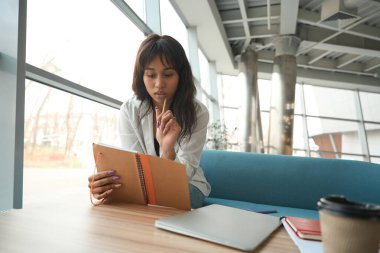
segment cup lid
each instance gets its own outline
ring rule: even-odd
[[[372,219],[380,220],[380,206],[378,205],[367,203],[362,203],[351,201],[340,195],[329,195],[322,198],[317,202],[318,210],[324,210],[334,214],[347,216],[353,216],[361,218]]]

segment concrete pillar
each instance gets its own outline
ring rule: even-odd
[[[294,110],[295,91],[296,81],[296,74],[297,64],[295,55],[300,43],[300,39],[294,36],[279,36],[274,39],[274,43],[276,50],[274,61],[272,79],[270,116],[269,133],[269,147],[268,153],[273,154],[281,154],[292,155],[292,142],[293,132]]]
[[[244,88],[243,93],[246,96],[242,97],[243,101],[242,106],[243,119],[240,126],[240,142],[240,150],[247,152],[257,152],[259,151],[258,147],[259,143],[258,136],[258,131],[257,127],[258,123],[258,111],[259,106],[257,80],[257,53],[249,46],[242,54],[239,62],[240,78],[243,79]]]

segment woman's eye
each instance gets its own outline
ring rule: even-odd
[[[173,74],[171,73],[167,73],[169,74],[164,74],[164,77],[168,78],[169,77],[173,76]]]
[[[156,75],[154,74],[147,74],[145,75],[149,78],[155,78]]]

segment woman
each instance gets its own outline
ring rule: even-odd
[[[202,170],[199,166],[200,155],[205,143],[209,116],[207,108],[195,99],[195,86],[190,65],[183,48],[178,41],[169,36],[160,36],[156,34],[150,34],[142,43],[138,51],[135,63],[132,86],[135,95],[122,105],[120,111],[120,135],[123,148],[151,155],[160,156],[186,165],[187,174],[189,182],[190,199],[192,208],[197,208],[202,206],[204,198],[209,194],[211,189],[209,184],[205,178]],[[100,199],[106,198],[115,189],[121,186],[118,176],[112,171],[101,172],[89,177],[89,185],[95,198]]]

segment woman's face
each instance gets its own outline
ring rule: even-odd
[[[162,108],[165,98],[167,99],[167,108],[171,103],[179,82],[179,76],[175,69],[170,66],[165,65],[161,60],[159,56],[157,56],[149,63],[148,63],[144,71],[143,80],[147,91],[152,98],[155,105]]]

